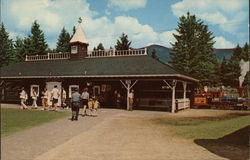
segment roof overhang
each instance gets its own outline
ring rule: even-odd
[[[181,78],[187,80],[193,81],[195,82],[199,82],[199,80],[191,77],[180,74],[154,74],[150,75],[150,74],[148,75],[78,75],[60,76],[53,75],[49,76],[11,76],[1,77],[0,79],[13,79],[22,78],[26,79],[35,78],[144,78],[142,77],[148,78],[152,78],[167,77],[165,78],[174,77]]]

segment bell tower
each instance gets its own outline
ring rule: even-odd
[[[80,25],[78,25],[74,34],[71,40],[70,41],[71,52],[70,53],[70,59],[79,59],[83,58],[87,56],[88,48],[89,43],[88,42],[85,35],[82,26],[81,28],[81,23],[78,24]]]

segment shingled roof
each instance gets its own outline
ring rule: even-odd
[[[1,69],[1,78],[38,78],[61,77],[101,77],[139,77],[177,77],[188,80],[193,81],[198,81],[198,80],[189,76],[182,74],[171,67],[156,60],[151,57],[144,55],[146,56],[138,56],[116,57],[90,58],[86,58],[78,60],[62,60],[40,61],[29,61],[12,64]]]
[[[74,43],[79,42],[80,43],[89,44],[87,39],[82,28],[80,24],[77,26],[77,28],[71,40],[70,39],[70,43]]]

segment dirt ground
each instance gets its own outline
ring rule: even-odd
[[[182,111],[176,114],[172,114],[167,112],[145,111],[134,111],[130,112],[122,110],[108,109],[100,109],[98,117],[84,117],[76,122],[72,122],[67,119],[63,119],[47,124],[26,130],[7,137],[2,137],[2,159],[6,160],[15,159],[23,159],[27,160],[31,159],[40,160],[111,160],[216,160],[233,159],[231,158],[224,158],[227,156],[221,156],[210,151],[206,148],[196,144],[193,140],[186,139],[174,136],[159,125],[155,125],[147,120],[153,117],[170,116],[170,117],[179,116],[183,117],[190,116],[213,116],[222,115],[233,111],[205,110],[192,110],[190,109]]]

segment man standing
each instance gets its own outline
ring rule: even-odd
[[[134,99],[134,90],[131,90],[131,91],[128,96],[129,98],[129,111],[132,111],[133,107]]]
[[[79,109],[80,105],[80,99],[81,95],[79,93],[77,87],[74,91],[74,93],[73,93],[71,98],[72,108],[72,116],[71,120],[73,121],[74,120],[78,120]]]
[[[20,92],[21,106],[20,108],[23,109],[28,109],[28,108],[25,103],[27,96],[26,98],[27,94],[23,86],[22,88],[22,91]]]
[[[52,107],[53,107],[56,112],[57,110],[58,100],[60,96],[60,93],[56,85],[55,85],[51,92],[52,100]]]
[[[84,88],[84,91],[81,96],[83,108],[83,116],[88,115],[86,113],[86,109],[88,105],[89,96],[88,89],[89,88]]]

